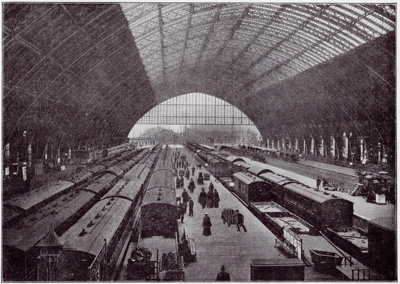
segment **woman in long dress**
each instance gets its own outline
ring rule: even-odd
[[[214,208],[219,208],[219,200],[220,202],[219,194],[215,188],[214,191]]]
[[[194,179],[191,179],[189,185],[188,184],[188,188],[191,194],[192,193],[193,193],[195,188],[195,184],[193,180]]]
[[[202,190],[199,195],[198,202],[201,204],[202,208],[203,209],[204,209],[207,203],[207,194],[204,189],[203,187]]]
[[[208,236],[211,235],[211,226],[212,226],[210,218],[207,213],[205,213],[205,217],[204,215],[202,226],[203,226],[203,234],[204,236]]]
[[[210,189],[207,194],[207,208],[213,208],[214,196],[213,192]]]

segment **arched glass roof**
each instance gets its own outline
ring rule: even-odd
[[[395,30],[395,5],[373,4],[306,4],[222,3],[122,3],[121,7],[127,19],[153,88],[159,94],[174,89],[173,85],[180,85],[199,76],[216,79],[216,96],[224,97],[225,89],[217,87],[233,81],[239,98],[251,92],[288,78],[342,54],[390,31]]]
[[[156,106],[143,116],[136,124],[173,125],[254,125],[252,121],[242,112],[238,109],[230,104],[222,100],[212,96],[201,93],[192,93],[172,98]]]

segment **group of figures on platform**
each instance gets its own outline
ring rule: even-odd
[[[193,201],[186,190],[187,189],[184,189],[181,197],[181,201],[178,207],[181,223],[183,223],[184,219],[184,215],[185,215],[187,211],[187,207],[189,207],[189,216],[193,217],[193,211],[194,203]]]
[[[176,175],[176,188],[184,188],[184,183],[185,185],[184,179],[189,180],[191,175],[193,177],[195,174],[196,169],[193,165],[190,169],[191,164],[186,160],[186,155],[181,155],[179,151],[177,151],[173,153],[174,175],[175,177]],[[189,187],[188,187],[191,193],[193,193],[195,186],[193,179],[192,177],[189,183]]]
[[[220,200],[218,191],[214,188],[214,186],[211,181],[208,190],[208,192],[206,193],[204,188],[202,188],[202,190],[199,195],[198,200],[198,201],[202,207],[202,209],[206,208],[219,208],[219,202]]]

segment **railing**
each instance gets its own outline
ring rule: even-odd
[[[369,280],[370,278],[370,269],[353,269],[352,272],[352,280]],[[362,278],[359,277],[362,276]]]
[[[350,265],[349,266],[351,267],[353,263],[352,262],[352,257],[348,256],[344,256],[344,266]]]

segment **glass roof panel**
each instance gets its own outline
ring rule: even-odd
[[[395,15],[394,5],[329,4],[319,5],[312,4],[244,3],[171,3],[165,4],[151,3],[140,4],[136,3],[122,3],[121,7],[127,19],[146,69],[150,63],[152,74],[148,74],[152,83],[162,82],[166,68],[170,71],[180,67],[182,62],[185,69],[206,73],[207,68],[199,69],[206,64],[213,66],[219,66],[224,70],[231,68],[248,74],[262,71],[267,74],[271,66],[265,58],[272,58],[282,63],[282,70],[291,70],[275,74],[281,81],[293,75],[297,67],[298,73],[350,50],[378,36],[394,30],[395,26],[393,19]],[[248,76],[250,87],[255,81]],[[191,14],[191,7],[195,8]],[[172,61],[178,61],[175,65]],[[154,67],[158,64],[159,68]]]

